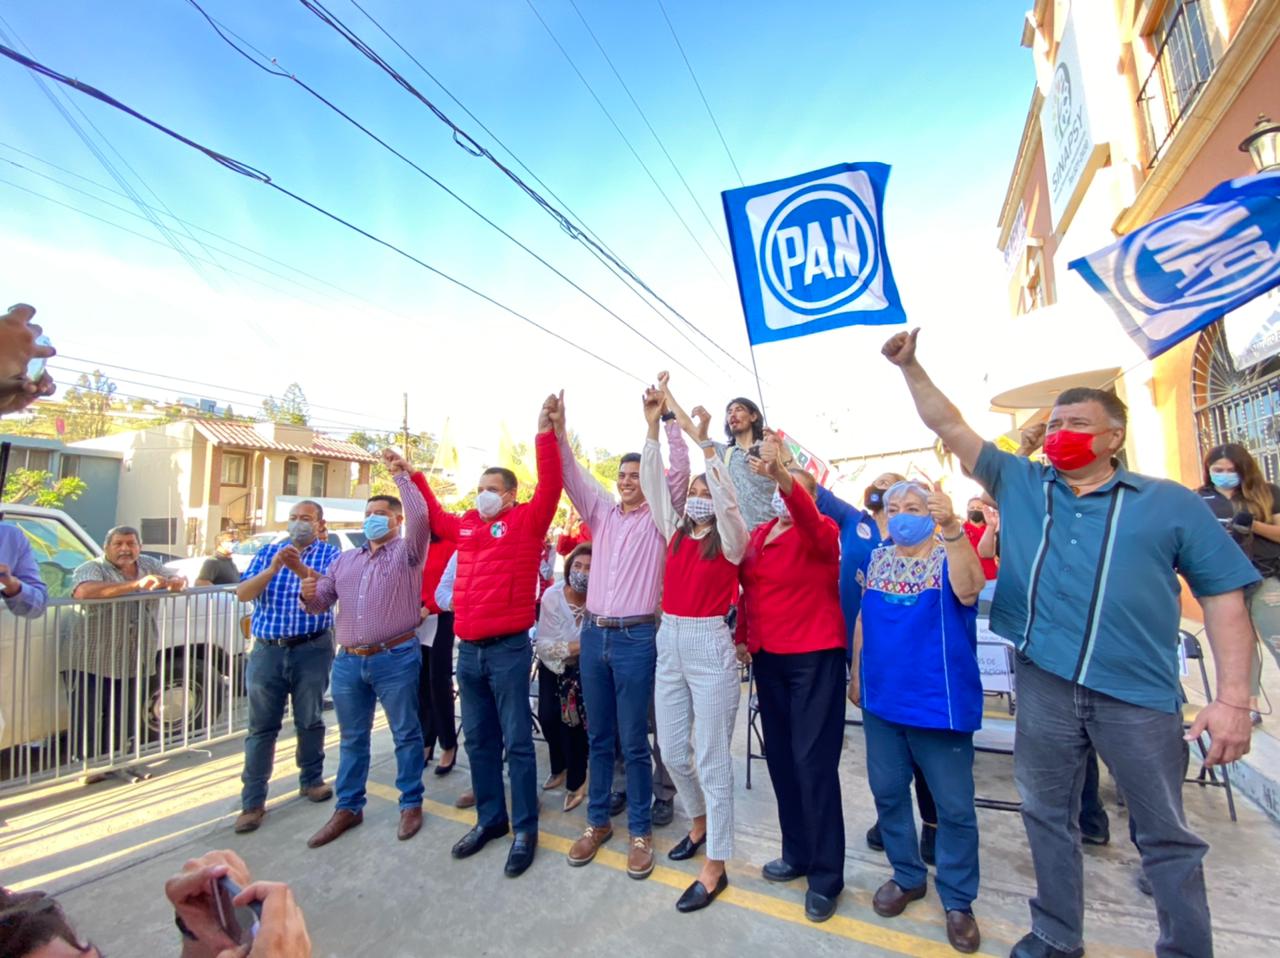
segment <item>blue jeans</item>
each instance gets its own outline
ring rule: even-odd
[[[515,832],[536,832],[538,825],[538,789],[530,690],[532,648],[527,632],[514,633],[484,647],[459,639],[456,672],[461,698],[462,724],[477,809],[477,824],[483,827],[499,827],[508,821],[503,781],[502,754],[505,746],[511,786],[511,825]]]
[[[610,823],[609,802],[616,742],[620,742],[625,765],[629,831],[634,836],[646,836],[652,833],[651,803],[653,792],[652,754],[648,734],[650,704],[653,696],[656,661],[656,625],[647,623],[620,628],[601,629],[588,621],[581,633],[580,672],[588,720],[589,751],[589,785],[588,824],[599,827]]]
[[[333,635],[330,629],[315,638],[287,649],[278,643],[256,639],[246,665],[246,682],[249,704],[249,723],[245,746],[245,761],[242,773],[242,809],[247,811],[265,806],[277,738],[281,729],[286,702],[291,697],[295,736],[295,754],[301,788],[322,783],[323,777],[325,724],[323,718],[322,701],[334,655]]]
[[[928,872],[920,856],[910,790],[914,764],[922,771],[937,808],[936,885],[945,910],[969,911],[979,887],[979,841],[974,795],[972,733],[914,727],[886,721],[863,710],[869,783],[874,795],[885,852],[894,870],[893,879],[903,890],[924,886]]]
[[[365,804],[370,755],[371,732],[376,704],[381,704],[393,736],[397,766],[396,785],[400,793],[400,810],[421,806],[423,798],[424,745],[417,707],[421,646],[412,640],[368,657],[339,652],[333,663],[331,689],[341,731],[339,767],[336,780],[337,808],[358,812]]]
[[[1015,778],[1023,803],[1022,813],[1036,872],[1037,891],[1030,903],[1033,934],[1059,950],[1071,950],[1082,944],[1084,915],[1083,865],[1078,821],[1086,758],[1091,746],[1109,767],[1128,806],[1145,874],[1151,883],[1160,930],[1154,953],[1161,958],[1213,955],[1212,934],[1202,863],[1208,846],[1189,829],[1183,812],[1182,791],[1186,757],[1181,715],[1140,707],[1088,689],[1041,669],[1021,654],[1017,660],[1018,703],[1014,757]]]

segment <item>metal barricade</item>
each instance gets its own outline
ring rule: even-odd
[[[152,592],[98,600],[51,599],[42,616],[30,619],[0,613],[0,791],[108,771],[220,741],[245,730],[248,717],[244,673],[248,643],[247,619],[251,606],[237,600],[232,587],[206,587],[176,593]]]

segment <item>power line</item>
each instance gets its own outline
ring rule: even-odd
[[[236,173],[258,181],[335,222],[396,253],[456,286],[467,291],[589,357],[643,384],[647,381],[564,336],[549,329],[531,318],[389,242],[276,183],[268,174],[201,144],[144,115],[99,89],[54,70],[4,45],[0,45],[0,54],[38,73],[90,96],[143,122],[160,132],[202,153],[215,162]]]
[[[576,63],[542,16],[532,0],[525,0],[528,6],[594,100],[674,214],[713,269],[723,282],[728,282],[725,276],[656,178],[603,102],[578,67]]]
[[[660,353],[693,375],[699,375],[633,325],[524,243],[508,232],[425,169],[317,91],[296,75],[279,67],[275,60],[269,60],[272,66],[262,65],[232,41],[196,0],[187,0],[204,18],[224,42],[257,68],[270,75],[291,80],[306,92],[428,180],[482,221],[499,233]],[[710,357],[690,340],[690,345],[699,350],[709,361]]]
[[[575,0],[569,0],[570,4],[608,65],[652,135],[710,230],[717,240],[726,254],[729,255],[729,250],[722,237],[694,192],[646,114],[583,14]]]
[[[504,175],[555,221],[568,236],[584,245],[658,315],[663,315],[630,284],[635,285],[746,372],[751,372],[750,368],[675,308],[607,247],[584,223],[580,226],[538,192],[446,114],[374,50],[338,17],[327,10],[319,0],[299,0],[305,8],[337,33],[428,109],[451,130],[454,141],[471,155],[485,159]],[[452,93],[369,13],[355,0],[351,1],[370,22],[429,77],[483,129],[498,142],[533,179],[545,188],[545,184]]]
[[[718,122],[681,42],[662,0],[657,0],[658,6],[667,25],[705,108],[730,163],[741,185],[745,186],[745,182],[734,157],[729,147]]]

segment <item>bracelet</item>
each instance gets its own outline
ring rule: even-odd
[[[957,536],[953,537],[942,536],[943,541],[947,543],[954,543],[966,538],[966,534],[962,528],[960,533]]]
[[[706,450],[705,449],[713,448],[715,444],[713,440],[708,439],[704,440],[700,440],[698,443],[699,448]]]
[[[660,417],[662,421],[667,422],[673,421],[677,418],[675,413],[669,411],[664,413]]]
[[[1213,701],[1226,706],[1229,707],[1244,711],[1250,712],[1253,710],[1247,706],[1243,706],[1217,699],[1213,700]]]

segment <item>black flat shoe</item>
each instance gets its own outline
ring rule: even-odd
[[[778,883],[786,883],[805,876],[803,872],[787,863],[784,859],[779,858],[768,863],[762,868],[762,877],[768,881]]]
[[[676,905],[677,910],[682,913],[687,913],[706,908],[728,885],[727,874],[722,873],[714,888],[710,892],[700,881],[696,881],[688,887],[678,900]]]
[[[651,810],[651,819],[653,827],[664,827],[672,822],[674,815],[674,809],[673,800],[654,799]]]
[[[835,913],[837,905],[837,898],[825,896],[811,890],[806,892],[805,903],[805,917],[810,921],[816,923],[826,922]]]
[[[537,832],[516,832],[503,873],[510,878],[519,877],[531,865],[537,845]]]
[[[706,841],[705,832],[702,838],[694,842],[688,834],[669,851],[667,857],[674,861],[684,861],[693,858]]]
[[[627,797],[625,792],[618,792],[614,791],[609,794],[609,811],[610,817],[615,817],[623,812],[627,807]]]
[[[457,753],[456,750],[453,759],[448,765],[438,764],[434,770],[434,774],[437,776],[445,776],[452,772],[457,762]]]
[[[484,827],[478,825],[473,828],[452,847],[451,854],[455,859],[463,859],[471,856],[480,851],[489,841],[506,835],[509,831],[509,824],[504,822],[503,825]]]
[[[866,843],[869,849],[880,852],[884,852],[884,847],[878,821],[866,832]]]

